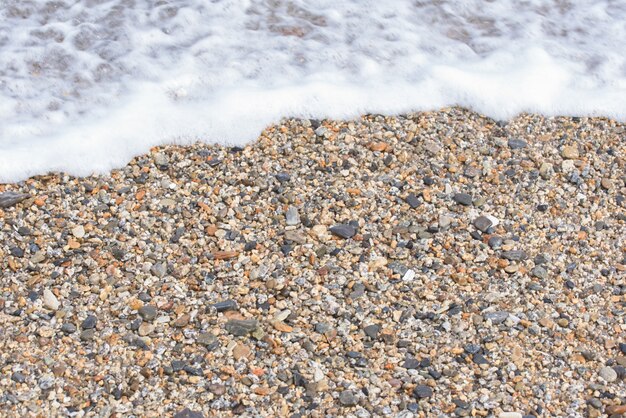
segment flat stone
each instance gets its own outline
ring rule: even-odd
[[[196,411],[194,411],[188,408],[184,408],[184,409],[174,414],[173,418],[205,418],[205,416],[202,412]]]
[[[483,314],[483,317],[487,320],[491,320],[492,324],[496,325],[502,323],[509,317],[509,313],[505,311],[498,311],[494,312],[491,312]]]
[[[97,324],[97,320],[96,316],[92,315],[88,315],[85,319],[81,324],[81,329],[86,330],[95,328],[96,324]]]
[[[205,346],[208,351],[212,351],[216,349],[221,345],[217,337],[213,334],[209,332],[203,332],[198,335],[196,339],[197,343]]]
[[[8,208],[17,204],[30,197],[29,194],[20,193],[11,191],[8,192],[0,193],[0,208]]]
[[[478,229],[483,232],[486,232],[493,224],[492,220],[485,216],[480,216],[473,221],[473,225]]]
[[[523,417],[522,413],[516,412],[503,412],[499,414],[498,418],[523,418]]]
[[[405,201],[410,207],[414,209],[420,206],[421,205],[421,201],[420,200],[415,194],[411,193],[405,198]]]
[[[501,253],[502,258],[506,259],[510,261],[522,261],[527,259],[528,257],[526,253],[522,250],[512,250],[510,251],[505,251]]]
[[[77,238],[83,238],[85,235],[85,230],[83,226],[81,225],[77,226],[72,229],[72,235]]]
[[[251,352],[250,348],[243,344],[239,343],[233,348],[232,354],[235,359],[235,360],[239,360],[243,358],[247,358],[251,353]]]
[[[488,245],[493,249],[497,249],[501,247],[503,244],[503,238],[499,236],[491,236],[488,241]]]
[[[14,372],[11,376],[11,380],[12,380],[18,383],[22,383],[26,382],[27,378],[25,375],[20,372]]]
[[[147,321],[151,321],[155,319],[157,315],[157,309],[155,306],[151,305],[143,305],[138,311],[139,316],[144,320]]]
[[[287,230],[289,231],[285,231],[285,239],[299,244],[305,244],[306,242],[306,237],[302,232],[301,230]]]
[[[289,206],[287,210],[285,215],[286,217],[286,224],[292,226],[300,224],[300,219],[299,214],[297,208],[293,206]]]
[[[161,262],[163,263],[158,263],[154,264],[151,268],[151,273],[159,278],[163,278],[167,273],[167,267],[166,263]]]
[[[548,271],[543,267],[539,266],[535,266],[531,271],[531,274],[535,277],[545,280],[548,276]]]
[[[380,325],[376,324],[372,324],[365,327],[364,326],[364,331],[367,336],[373,339],[377,339],[379,332],[381,328]]]
[[[333,226],[329,228],[331,233],[342,238],[347,239],[352,238],[356,233],[356,228],[351,225],[345,224],[339,224]]]
[[[184,314],[176,319],[173,324],[174,326],[178,328],[182,328],[188,325],[190,321],[190,315],[188,314]]]
[[[237,302],[231,299],[226,300],[218,302],[211,305],[217,312],[221,312],[232,311],[239,309],[238,308]]]
[[[48,309],[55,311],[59,309],[61,305],[57,298],[52,291],[48,289],[44,289],[43,294],[43,305]]]
[[[245,336],[255,331],[258,326],[258,322],[252,319],[250,320],[230,319],[225,325],[225,329],[231,334],[237,336]]]
[[[471,195],[464,193],[458,193],[453,196],[453,200],[457,203],[464,206],[468,206],[472,205],[472,203],[473,199]]]
[[[154,331],[155,327],[153,324],[144,322],[139,326],[138,333],[141,336],[146,336],[150,334]]]
[[[564,146],[561,152],[561,156],[566,159],[575,159],[579,158],[579,155],[578,148],[574,146]]]
[[[63,323],[61,327],[61,331],[66,334],[72,334],[72,333],[76,332],[77,328],[74,324],[70,323]]]
[[[82,331],[80,335],[80,339],[83,341],[89,341],[95,338],[95,330],[93,329],[87,329],[83,331]]]
[[[429,386],[423,385],[417,385],[413,390],[413,396],[418,399],[422,399],[429,398],[433,396],[433,390]]]
[[[528,144],[524,141],[519,139],[509,139],[508,144],[509,148],[510,148],[515,150],[520,149],[527,147]]]
[[[350,407],[352,406],[356,406],[358,402],[358,401],[352,390],[345,390],[340,393],[339,398],[339,402],[344,406]]]
[[[618,377],[617,373],[612,367],[606,366],[601,368],[599,372],[599,376],[606,381],[606,382],[611,383],[616,381]]]

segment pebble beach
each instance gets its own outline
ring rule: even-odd
[[[318,417],[622,417],[626,409],[626,125],[606,118],[545,117],[526,113],[508,121],[498,121],[455,107],[398,116],[368,115],[349,121],[287,119],[264,130],[258,140],[242,148],[205,144],[159,147],[111,173],[80,178],[55,173],[0,187],[0,416],[151,417],[185,418],[243,416]]]

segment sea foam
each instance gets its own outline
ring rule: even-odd
[[[397,0],[375,1],[351,0],[254,0],[79,0],[1,0],[0,5],[0,182],[11,182],[55,170],[83,176],[116,168],[155,145],[201,141],[240,145],[254,139],[264,127],[285,117],[346,118],[369,112],[393,114],[458,104],[501,120],[525,111],[550,115],[598,115],[626,121],[626,2],[606,0],[483,0]]]

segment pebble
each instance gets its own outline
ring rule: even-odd
[[[503,251],[501,254],[502,258],[512,261],[522,261],[527,259],[528,257],[525,251],[521,250],[512,250],[508,251]]]
[[[97,320],[96,316],[92,315],[88,315],[83,321],[81,324],[81,329],[86,330],[95,328],[96,324],[97,324]]]
[[[524,141],[519,139],[509,139],[508,144],[509,148],[514,149],[514,150],[526,148],[528,144]]]
[[[523,414],[518,412],[501,412],[498,417],[501,418],[523,418]]]
[[[234,311],[238,309],[237,301],[230,299],[227,300],[215,303],[211,306],[218,312]]]
[[[504,311],[497,311],[495,312],[491,312],[483,314],[483,317],[487,320],[489,320],[495,325],[503,323],[509,317],[509,313]]]
[[[80,225],[73,228],[72,231],[73,236],[79,239],[83,238],[85,235],[85,230],[83,226],[81,225]]]
[[[255,331],[258,327],[258,322],[252,319],[250,320],[230,319],[225,325],[225,329],[230,333],[236,336],[245,336]]]
[[[345,224],[339,224],[331,227],[330,228],[330,232],[335,235],[340,237],[346,239],[352,238],[356,233],[356,228],[351,225]]]
[[[472,205],[473,199],[471,195],[464,193],[458,193],[453,196],[453,200],[457,203],[464,206],[468,206]]]
[[[474,220],[473,223],[476,228],[483,232],[486,232],[493,224],[492,220],[485,216],[480,216]]]
[[[576,146],[564,146],[561,152],[561,156],[566,159],[575,159],[579,158],[579,154],[578,149]]]
[[[429,386],[423,385],[417,385],[413,390],[413,396],[418,399],[422,399],[429,398],[433,396],[433,390]]]
[[[205,418],[205,416],[202,412],[198,411],[195,411],[188,408],[185,408],[174,414],[173,418]]]
[[[343,390],[339,395],[339,400],[342,405],[345,406],[349,407],[356,406],[358,402],[358,401],[352,390]]]
[[[52,291],[48,289],[44,289],[43,294],[43,303],[45,307],[51,310],[55,311],[59,309],[61,305],[59,301]]]
[[[151,305],[143,305],[143,306],[139,308],[138,313],[141,318],[146,321],[151,321],[155,319],[157,315],[157,309],[155,306]]]
[[[10,191],[6,192],[0,193],[0,208],[8,208],[17,204],[25,200],[31,196],[28,194]]]
[[[407,197],[405,199],[406,203],[409,204],[410,207],[414,209],[420,206],[421,205],[421,201],[420,200],[415,194],[411,193],[407,195]]]
[[[548,278],[548,272],[544,267],[540,266],[536,266],[530,271],[533,276],[544,280]]]
[[[599,372],[599,376],[606,381],[606,382],[611,383],[616,381],[618,377],[617,373],[612,367],[606,366],[601,368]]]
[[[77,329],[75,325],[71,323],[68,322],[64,323],[63,323],[60,330],[66,334],[73,334]]]
[[[294,226],[300,224],[300,217],[297,208],[293,206],[289,206],[286,212],[286,224],[292,226]]]

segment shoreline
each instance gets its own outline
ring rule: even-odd
[[[63,174],[36,176],[19,183],[0,185],[0,191],[28,192],[32,197],[0,211],[0,352],[3,375],[0,384],[7,415],[97,413],[176,416],[186,409],[208,416],[270,415],[455,416],[598,416],[626,411],[626,327],[624,323],[626,264],[626,125],[604,118],[550,118],[525,114],[506,122],[498,122],[461,108],[448,108],[399,116],[369,115],[349,121],[288,119],[266,129],[256,141],[240,149],[206,144],[156,147],[109,174],[78,178]]]

